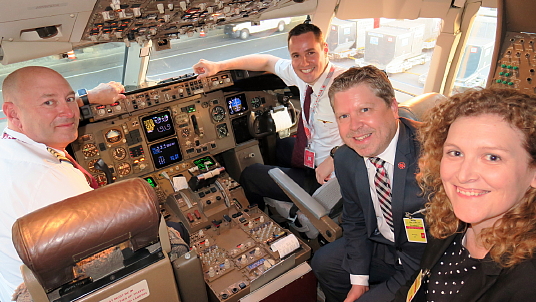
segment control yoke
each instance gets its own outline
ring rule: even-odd
[[[274,120],[271,115],[271,111],[267,110],[262,113],[251,111],[248,117],[248,129],[251,136],[257,139],[259,139],[275,133],[276,131],[276,126]],[[290,128],[294,127],[298,121],[298,115],[296,110],[294,106],[288,97],[284,96],[282,99],[283,106],[287,107],[292,123]],[[277,107],[273,109],[277,112]]]

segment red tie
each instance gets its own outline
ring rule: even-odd
[[[390,182],[385,165],[385,161],[377,157],[370,157],[369,159],[371,163],[375,166],[376,170],[374,181],[378,198],[383,215],[392,232],[394,233],[394,227],[391,206],[392,194],[391,189]]]
[[[84,174],[89,185],[94,189],[100,188],[96,180],[93,176],[92,174],[91,174],[80,165],[74,159],[71,155],[66,152],[65,151],[65,155],[68,160],[72,163],[74,167],[78,169]]]
[[[47,150],[53,155],[57,157],[60,161],[64,161],[68,162],[81,171],[84,175],[85,176],[88,183],[93,189],[97,189],[99,186],[96,180],[91,174],[75,161],[73,157],[65,151],[64,152],[65,156],[53,149],[47,146]]]
[[[303,124],[303,115],[300,114],[300,118],[298,124],[297,136],[293,151],[291,162],[292,167],[303,168],[304,166],[304,157],[305,149],[307,145],[307,138]],[[306,90],[304,102],[302,110],[304,110],[304,114],[307,121],[309,121],[310,108],[311,100],[311,95],[313,91],[311,86],[307,86],[307,90]]]

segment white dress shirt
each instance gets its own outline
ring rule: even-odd
[[[312,118],[313,135],[309,143],[311,151],[315,152],[315,167],[321,163],[328,157],[330,152],[333,147],[343,145],[338,129],[334,112],[330,104],[328,94],[328,90],[335,77],[347,70],[341,67],[336,66],[329,62],[327,67],[319,78],[312,86],[313,92],[311,96],[311,109],[314,109],[314,104],[332,66],[334,67],[334,73],[327,83],[327,87],[323,92],[319,100],[318,105],[314,111],[309,111]],[[300,92],[300,102],[303,109],[305,94],[308,84],[299,78],[293,68],[290,60],[281,59],[276,62],[275,68],[275,72],[288,86],[297,86]]]
[[[368,159],[368,157],[363,157],[367,170],[370,192],[376,215],[378,230],[384,237],[394,243],[394,234],[387,223],[382,211],[380,205],[374,182],[376,171],[376,167]],[[397,130],[393,138],[386,149],[376,157],[380,158],[386,162],[384,168],[386,169],[391,186],[391,192],[393,187],[393,182],[394,166],[399,133],[399,125],[397,121]],[[369,285],[368,281],[369,277],[368,275],[354,275],[350,275],[351,284],[367,286]]]
[[[3,132],[0,137],[0,170],[3,176],[0,185],[0,301],[11,301],[11,297],[15,290],[23,281],[20,271],[22,263],[13,245],[11,229],[16,219],[52,203],[93,190],[88,184],[83,173],[68,162],[60,162],[57,158],[47,151],[46,145],[33,141],[25,135],[6,128],[4,132],[15,139],[2,139]],[[63,154],[63,149],[57,151]]]

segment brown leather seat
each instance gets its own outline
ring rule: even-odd
[[[110,297],[132,286],[137,286],[152,296],[148,301],[179,301],[171,264],[166,252],[160,248],[159,235],[160,214],[158,200],[154,191],[143,179],[134,178],[109,185],[53,204],[19,218],[12,227],[14,245],[20,257],[33,276],[24,276],[27,285],[35,301],[39,301],[38,295],[44,299],[41,293],[32,292],[33,285],[28,284],[34,276],[47,297],[46,301],[55,299],[64,294],[74,295],[78,293],[86,296],[78,301],[98,301]],[[119,250],[120,266],[99,280],[82,275],[74,274],[77,263],[104,250],[115,247]]]

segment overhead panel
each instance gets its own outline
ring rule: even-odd
[[[196,1],[163,0],[165,1],[137,0],[122,1],[116,0],[101,0],[96,3],[88,24],[83,34],[82,40],[96,42],[115,42],[119,41],[143,43],[148,40],[153,40],[157,48],[169,46],[168,40],[178,38],[182,35],[192,35],[197,32],[210,30],[219,25],[243,22],[247,20],[255,20],[266,19],[265,14],[272,18],[281,17],[285,14],[300,12],[311,11],[311,3],[316,5],[316,1],[306,0],[302,3],[297,3],[292,0],[240,1],[230,0]]]

